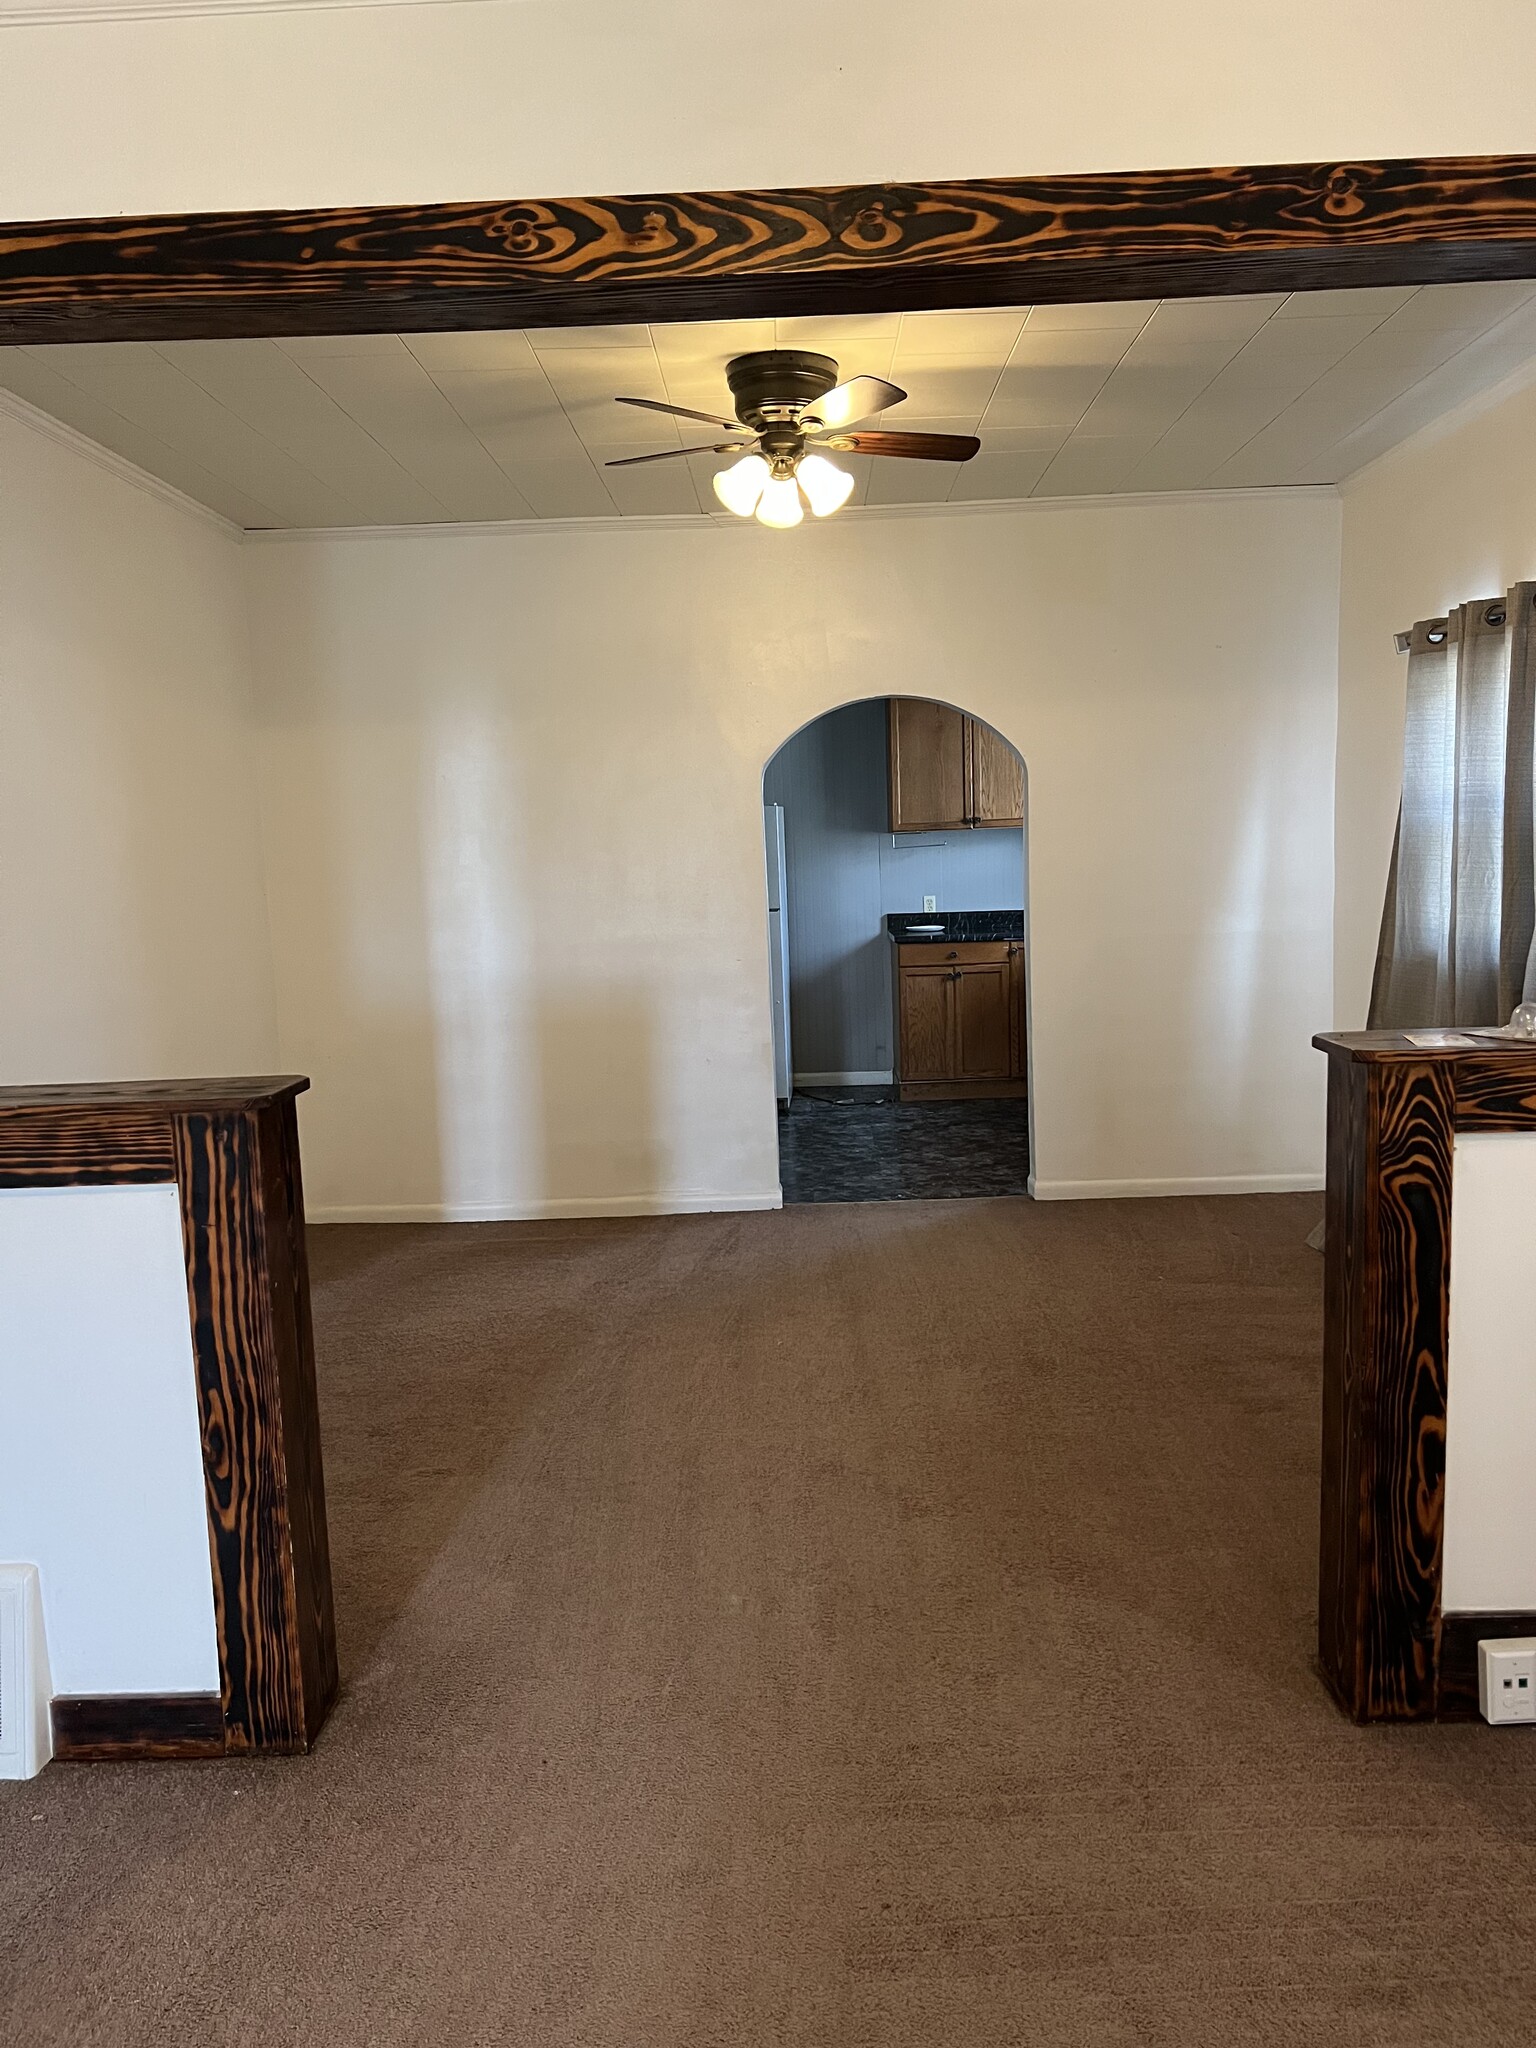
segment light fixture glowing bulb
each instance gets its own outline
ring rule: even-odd
[[[822,455],[812,452],[803,456],[798,466],[797,478],[814,515],[821,519],[839,510],[853,491],[855,481],[853,475],[842,470]]]
[[[714,474],[713,485],[717,497],[730,511],[744,518],[752,516],[771,474],[769,464],[760,454],[750,453],[729,468]]]
[[[796,526],[802,522],[804,514],[798,485],[794,475],[782,477],[771,477],[764,486],[756,506],[756,517],[761,523],[774,528],[784,529]]]

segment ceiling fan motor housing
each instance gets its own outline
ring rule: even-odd
[[[725,369],[738,419],[764,437],[764,452],[771,457],[775,451],[768,443],[775,429],[798,446],[801,439],[798,423],[802,409],[812,408],[815,400],[837,385],[838,367],[834,359],[807,350],[779,349],[749,353],[733,359]]]

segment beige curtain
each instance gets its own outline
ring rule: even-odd
[[[1372,1029],[1504,1023],[1517,1002],[1536,999],[1536,852],[1533,848],[1533,730],[1536,708],[1536,582],[1525,582],[1501,597],[1463,605],[1444,618],[1420,621],[1409,636],[1402,800],[1387,889],[1369,1018]]]

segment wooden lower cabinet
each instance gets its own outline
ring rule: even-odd
[[[1024,947],[1015,941],[895,946],[893,1002],[896,1038],[895,1067],[899,1098],[909,1100],[1023,1095],[1026,1091]]]

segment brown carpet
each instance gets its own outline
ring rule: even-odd
[[[1480,1726],[1358,1731],[1338,1717],[1311,1671],[1321,1261],[1303,1245],[1315,1196],[1100,1204],[920,1203],[629,1223],[317,1230],[315,1297],[345,1692],[314,1756],[289,1762],[51,1769],[30,1786],[0,1786],[0,2038],[8,2044],[530,2044],[530,2048],[962,2048],[1267,2043],[1453,2048],[1523,2037],[1536,1984],[1536,1745]]]

